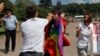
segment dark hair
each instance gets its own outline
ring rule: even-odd
[[[26,17],[29,18],[34,18],[35,17],[37,12],[38,12],[38,8],[36,6],[32,5],[33,6],[28,6],[26,9]]]
[[[87,10],[84,14],[84,19],[86,14],[87,15],[89,16],[88,21],[90,24],[92,21],[92,13],[88,11]]]
[[[56,13],[57,15],[57,11],[55,10],[51,10],[51,13],[55,15]]]
[[[59,11],[55,9],[50,12],[55,15],[56,14],[61,15],[62,11],[60,9]]]
[[[12,9],[10,9],[6,8],[5,10],[6,14],[10,12],[11,12],[12,15]]]

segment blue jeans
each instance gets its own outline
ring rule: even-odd
[[[44,56],[42,52],[22,52],[18,55],[21,56]]]

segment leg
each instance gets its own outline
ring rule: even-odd
[[[12,51],[16,50],[15,49],[16,41],[16,30],[12,30],[10,36],[11,34],[12,46]]]
[[[81,49],[77,47],[77,52],[78,56],[82,56],[81,55],[80,51]]]
[[[27,52],[23,52],[18,55],[20,56],[32,56],[32,53]]]
[[[10,38],[10,31],[8,30],[7,29],[5,33],[6,37],[5,46],[5,54],[7,54],[9,50],[9,46]]]
[[[82,54],[82,56],[87,56],[87,54],[86,50],[83,49],[81,52]]]
[[[77,48],[78,56],[86,56],[86,53],[84,49],[82,48]]]

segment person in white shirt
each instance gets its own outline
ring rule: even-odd
[[[88,12],[84,15],[84,19],[83,22],[79,23],[77,30],[76,37],[78,38],[77,43],[77,47],[78,55],[81,56],[90,56],[90,45],[89,38],[91,37],[92,33],[92,29],[91,25],[94,25],[91,23],[92,19],[91,16],[89,12]]]
[[[16,43],[16,30],[18,26],[18,22],[16,16],[12,15],[12,10],[11,9],[7,9],[6,14],[6,15],[3,20],[4,21],[5,29],[6,29],[5,33],[6,37],[5,48],[5,54],[7,54],[9,50],[9,46],[10,40],[11,38],[12,46],[12,51],[16,50],[15,49]]]
[[[52,14],[50,13],[48,14],[47,19],[39,18],[38,17],[38,9],[34,6],[28,6],[26,9],[26,14],[28,18],[26,21],[21,24],[21,28],[23,40],[23,45],[21,50],[21,54],[20,52],[19,56],[43,56],[44,52],[44,29],[45,27],[52,18]]]

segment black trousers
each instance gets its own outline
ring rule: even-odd
[[[11,39],[12,46],[12,50],[15,50],[16,40],[16,30],[15,29],[13,30],[6,30],[5,33],[6,37],[5,46],[5,51],[9,51],[10,39]]]
[[[22,52],[18,55],[21,56],[44,56],[42,52]]]

